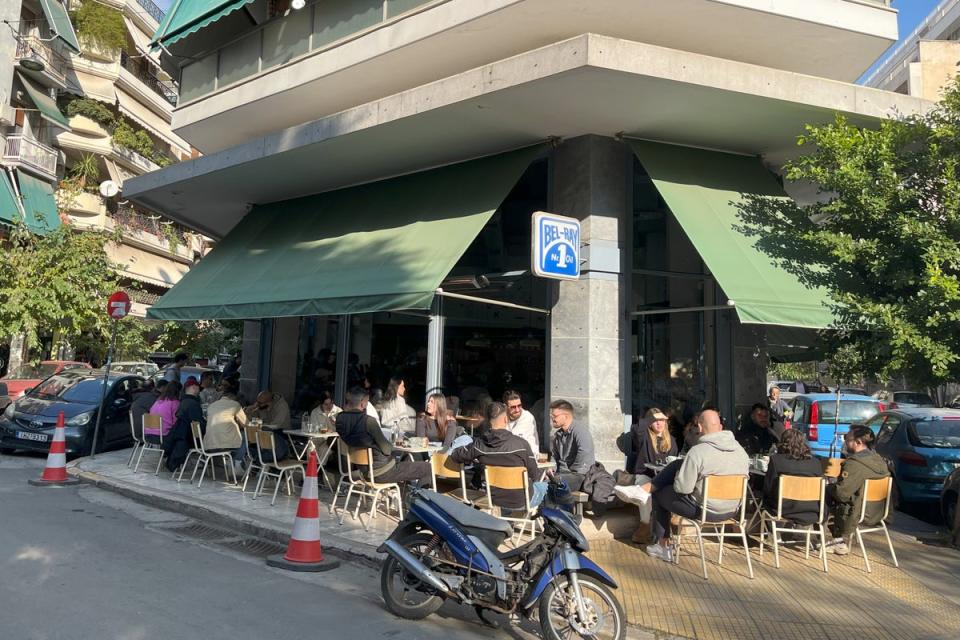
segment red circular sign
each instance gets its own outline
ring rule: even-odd
[[[124,291],[117,291],[111,295],[108,299],[107,311],[109,316],[113,319],[120,319],[128,315],[131,308],[131,304],[129,296]]]

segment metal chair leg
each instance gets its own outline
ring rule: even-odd
[[[887,527],[885,522],[881,521],[881,525],[887,541],[894,567],[898,568],[899,566],[890,535]]]
[[[208,465],[213,469],[209,456],[203,456],[203,466],[199,478],[197,486],[199,488],[201,487],[207,470]]]
[[[697,531],[697,536],[700,553],[700,556],[704,579],[708,579],[703,536],[701,527],[697,524],[694,525]]]
[[[819,524],[820,546],[820,553],[824,572],[828,574],[828,569],[826,549],[826,541],[825,528],[822,523]]]
[[[165,452],[161,449],[155,473],[155,476],[159,476],[159,472],[161,468],[162,463],[165,456]]]
[[[864,559],[866,567],[868,573],[872,573],[872,570],[865,547],[860,529],[856,528],[856,534],[859,545],[863,554]]]
[[[771,533],[773,544],[775,564],[775,567],[779,569],[780,567],[779,540],[778,541],[779,532],[777,531],[776,522],[771,520]]]
[[[716,525],[714,528],[717,533],[718,542],[719,546],[718,555],[718,565],[722,565],[723,551],[724,547],[725,529],[726,525],[722,523],[718,531]]]

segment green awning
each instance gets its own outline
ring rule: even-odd
[[[12,184],[6,172],[0,171],[0,222],[6,222],[13,223],[18,220],[22,219],[23,215],[18,205],[17,197]]]
[[[80,54],[80,49],[76,34],[67,12],[62,4],[57,0],[39,0],[51,31],[69,48],[75,53]]]
[[[56,229],[61,225],[52,185],[34,177],[19,169],[16,173],[23,205],[25,225],[36,233],[42,233]]]
[[[70,131],[71,129],[68,119],[59,110],[54,99],[41,87],[31,79],[18,72],[17,75],[27,92],[30,98],[39,111],[42,118],[54,125]]]
[[[170,320],[232,319],[364,313],[408,309],[428,309],[439,285],[473,241],[542,147],[538,146],[356,187],[254,207],[226,237],[147,312],[149,318]]]
[[[151,44],[167,46],[182,38],[194,33],[227,15],[254,1],[252,0],[176,0],[153,36]]]
[[[630,145],[677,220],[728,298],[734,301],[736,312],[742,323],[812,328],[825,328],[833,325],[833,315],[828,306],[828,293],[821,289],[809,289],[792,275],[774,264],[772,259],[755,247],[755,239],[746,236],[735,229],[741,225],[738,205],[749,195],[788,197],[776,179],[757,158],[658,143],[630,140]]]

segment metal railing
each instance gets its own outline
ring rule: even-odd
[[[164,82],[158,79],[150,69],[149,65],[129,56],[125,52],[121,52],[120,64],[122,68],[126,70],[136,77],[139,81],[165,100],[172,106],[176,106],[178,98],[178,93],[176,88],[172,82]]]
[[[55,150],[29,137],[22,135],[7,135],[3,158],[5,162],[21,164],[33,168],[50,176],[56,177],[57,159],[58,155]]]
[[[150,0],[137,0],[138,5],[145,10],[147,14],[154,18],[158,23],[162,22],[165,16],[165,12],[153,2]]]
[[[18,61],[23,59],[36,58],[43,62],[46,73],[55,78],[63,85],[66,81],[64,71],[64,59],[45,42],[36,36],[18,36],[15,57]]]

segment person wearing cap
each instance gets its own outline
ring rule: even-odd
[[[635,474],[651,473],[645,465],[650,464],[663,465],[667,456],[677,456],[678,452],[677,443],[668,430],[668,416],[658,408],[650,408],[642,420],[632,427],[634,462],[632,470]]]

